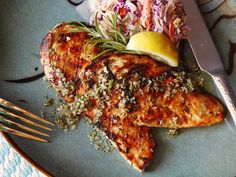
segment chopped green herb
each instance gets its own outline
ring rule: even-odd
[[[48,107],[53,105],[54,103],[54,99],[50,98],[48,98],[46,97],[44,104],[45,107]]]
[[[131,82],[129,86],[129,89],[132,93],[134,90],[134,86],[132,82]]]
[[[113,79],[109,80],[109,82],[108,89],[111,90],[113,88],[114,84],[114,79]]]
[[[78,94],[77,93],[76,98],[80,99],[78,98],[81,98],[82,95]]]
[[[97,151],[98,150],[105,152],[111,152],[115,150],[115,149],[108,138],[106,137],[100,129],[94,126],[93,126],[88,136],[91,144],[95,144],[94,145]]]
[[[101,88],[100,86],[96,91],[96,96],[100,96],[99,95]]]
[[[62,103],[57,109],[57,113],[56,111],[57,116],[56,120],[56,124],[60,127],[66,132],[70,130],[72,130],[76,128],[80,119],[80,115],[74,114],[74,112],[75,111],[71,110],[71,106],[68,104],[64,104]]]
[[[168,129],[170,130],[166,133],[171,137],[173,137],[179,135],[179,133],[177,129]]]
[[[42,110],[40,113],[41,117],[43,117],[44,119],[45,115],[45,114]]]
[[[54,50],[55,49],[51,48],[49,50],[49,54],[53,54]]]

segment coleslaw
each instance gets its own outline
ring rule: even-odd
[[[108,38],[107,32],[112,31],[112,26],[108,20],[104,17],[110,16],[115,13],[119,14],[118,15],[118,25],[122,26],[122,29],[120,28],[121,33],[128,38],[137,32],[146,31],[153,31],[161,33],[168,37],[173,43],[177,45],[180,40],[186,38],[189,30],[189,28],[186,24],[186,15],[183,8],[182,2],[179,0],[95,0],[94,2],[97,8],[93,15],[91,16],[90,20],[90,24],[94,25],[95,21],[95,17],[97,17],[99,21],[99,24],[103,30],[104,36]]]

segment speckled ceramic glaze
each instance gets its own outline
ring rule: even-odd
[[[89,126],[81,122],[76,130],[66,133],[55,127],[51,137],[52,143],[40,143],[12,136],[12,139],[21,150],[36,163],[52,175],[59,177],[106,177],[142,176],[152,177],[156,176],[165,177],[232,177],[236,176],[236,137],[224,122],[220,124],[209,127],[188,129],[182,130],[180,135],[176,137],[170,137],[166,135],[167,130],[163,129],[153,128],[152,132],[155,138],[156,146],[153,159],[144,174],[138,172],[128,165],[126,161],[116,151],[112,153],[105,153],[95,150],[94,146],[90,144],[88,137]],[[42,78],[32,82],[26,83],[10,83],[3,81],[7,79],[18,79],[36,75],[42,73],[42,68],[38,57],[39,53],[39,46],[44,35],[53,27],[57,24],[63,21],[70,21],[74,19],[84,19],[87,11],[85,7],[77,14],[74,6],[71,5],[65,0],[0,0],[0,80],[0,97],[4,98],[18,105],[39,115],[41,111],[48,112],[47,118],[53,120],[53,114],[50,114],[50,108],[43,108],[44,96],[56,97],[56,92],[52,89],[48,89],[48,84],[44,82]],[[228,66],[228,53],[231,44],[227,41],[234,43],[236,31],[234,25],[236,24],[232,17],[219,21],[212,33],[226,66]],[[205,90],[221,99],[217,90],[209,77],[206,76]],[[209,25],[213,25],[215,20],[224,13],[218,10],[204,15]],[[236,70],[235,67],[230,76],[234,88],[236,88]],[[230,3],[235,3],[229,0],[218,8],[222,8],[233,7]],[[224,11],[230,15],[234,15],[232,9]],[[186,48],[188,58],[192,53]],[[207,7],[203,5],[205,9],[207,12]],[[202,1],[202,3],[207,3],[207,1]]]

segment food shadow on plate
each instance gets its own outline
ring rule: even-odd
[[[151,160],[149,165],[146,170],[147,173],[150,172],[156,171],[164,160],[166,156],[172,148],[171,144],[166,141],[162,141],[164,140],[160,137],[164,135],[163,134],[167,133],[168,130],[164,129],[152,128],[151,131],[151,135],[152,133],[155,142],[154,153],[153,151],[153,156],[152,160]]]

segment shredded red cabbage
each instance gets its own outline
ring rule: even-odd
[[[181,0],[95,0],[98,6],[98,10],[93,14],[98,13],[98,17],[100,24],[104,30],[104,34],[107,31],[112,30],[110,25],[107,22],[104,16],[108,16],[116,12],[118,13],[118,18],[121,24],[122,20],[126,19],[125,28],[121,31],[124,35],[128,37],[132,35],[135,27],[139,25],[138,30],[139,32],[144,31],[152,31],[159,32],[163,34],[169,38],[173,43],[177,45],[180,40],[186,38],[188,34],[189,28],[186,24],[186,17]],[[94,24],[94,15],[91,18],[91,24]]]

